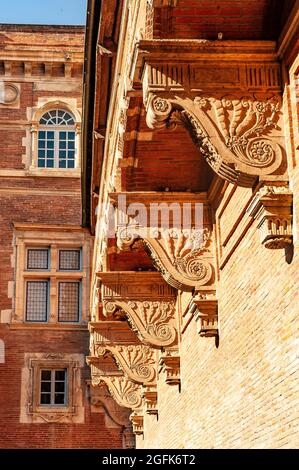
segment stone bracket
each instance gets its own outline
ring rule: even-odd
[[[180,385],[180,359],[179,355],[174,352],[170,353],[166,353],[160,358],[159,362],[160,370],[159,372],[165,372],[166,376],[166,383],[170,385]]]
[[[159,273],[113,272],[97,273],[102,285],[101,295],[103,304],[103,314],[108,318],[126,317],[132,328],[137,334],[141,341],[156,348],[169,346],[176,343],[178,334],[175,316],[175,291],[166,284]]]
[[[262,186],[257,192],[247,210],[248,214],[252,217],[257,220],[257,226],[260,230],[261,243],[267,248],[272,249],[276,249],[285,248],[292,244],[292,194],[287,186],[277,185],[269,183],[269,184]]]
[[[143,435],[144,431],[144,419],[142,415],[136,412],[134,412],[130,415],[130,419],[132,423],[133,429],[133,433],[136,435]]]
[[[108,388],[111,395],[118,404],[123,407],[129,408],[133,410],[138,410],[142,408],[142,387],[123,376],[101,375],[92,374],[92,386],[99,386],[104,382]]]
[[[157,400],[157,391],[150,388],[148,388],[144,391],[143,398],[144,396],[145,409],[147,414],[152,415],[157,415],[158,413]]]
[[[242,44],[229,41],[207,41],[203,40],[179,42],[171,41],[149,41],[140,41],[138,46],[135,79],[142,82],[144,103],[147,113],[147,124],[151,129],[172,128],[179,123],[185,126],[207,162],[220,177],[244,187],[251,187],[257,178],[273,174],[284,175],[286,170],[281,104],[281,90],[280,67],[272,44],[247,42]],[[219,71],[219,58],[222,54],[226,59]],[[227,56],[228,50],[230,54],[228,61]]]
[[[218,336],[219,331],[218,328],[218,301],[213,297],[209,298],[204,296],[193,299],[192,304],[197,306],[194,313],[195,320],[197,324],[197,330],[199,335],[205,337],[213,337]]]

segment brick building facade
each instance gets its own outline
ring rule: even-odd
[[[103,448],[130,445],[130,429],[126,428],[127,411],[114,404],[103,388],[96,395],[90,392],[90,375],[85,358],[88,353],[89,337],[87,324],[89,319],[89,295],[92,240],[88,230],[81,228],[81,161],[82,80],[84,49],[84,28],[62,26],[0,25],[0,258],[1,262],[0,291],[0,448]]]
[[[298,76],[299,66],[298,1],[253,1],[129,0],[99,3],[90,0],[86,57],[83,147],[83,221],[95,236],[91,283],[90,364],[94,391],[105,384],[118,404],[129,409],[138,448],[289,448],[298,446],[298,271],[299,175],[298,171],[299,113]],[[183,233],[170,206],[182,209],[185,203],[190,209],[190,227]],[[194,230],[196,204],[200,205],[202,216],[200,230]],[[151,209],[162,203],[156,225],[149,218]],[[161,211],[170,209],[169,227],[161,224]]]

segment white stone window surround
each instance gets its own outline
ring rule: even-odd
[[[80,169],[81,165],[81,115],[77,108],[72,105],[74,100],[70,100],[72,104],[66,100],[60,99],[48,101],[34,110],[32,117],[30,121],[31,149],[31,153],[30,164],[28,170],[28,175],[44,176],[57,177],[55,176],[68,177],[80,177],[81,173]],[[74,125],[71,126],[75,133],[75,147],[76,151],[75,158],[76,163],[74,168],[59,168],[55,167],[51,168],[47,167],[38,167],[38,139],[39,131],[46,128],[45,124],[40,123],[41,118],[48,112],[54,110],[60,110],[71,114],[74,119]],[[59,126],[47,126],[47,130],[56,129],[57,132]]]

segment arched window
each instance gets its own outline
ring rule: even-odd
[[[73,116],[70,112],[60,109],[56,109],[45,112],[39,121],[38,140],[38,158],[37,162],[39,168],[57,168],[61,169],[68,168],[76,168],[76,153],[75,142],[76,138],[75,127],[75,120]]]

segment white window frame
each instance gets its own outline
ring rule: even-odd
[[[39,401],[39,406],[46,407],[64,407],[68,405],[69,394],[68,391],[68,368],[66,367],[60,368],[62,367],[48,367],[40,367],[39,372],[39,389],[38,387],[39,395],[38,399]],[[63,382],[64,384],[64,393],[63,391],[64,398],[64,402],[60,404],[55,404],[55,382],[56,384],[55,375],[55,371],[65,371],[65,378]],[[42,387],[42,375],[42,371],[50,371],[51,375],[50,384],[50,403],[44,403],[46,404],[41,403]]]
[[[47,177],[70,177],[81,178],[81,114],[74,106],[74,102],[67,103],[67,98],[65,101],[59,100],[49,102],[41,107],[36,109],[33,115],[31,122],[30,134],[31,146],[30,156],[28,158],[28,173],[31,175],[41,175]],[[38,167],[38,133],[39,131],[55,129],[61,131],[63,127],[67,128],[68,131],[75,131],[75,168],[43,167]],[[67,126],[57,126],[40,124],[40,120],[47,112],[58,109],[70,113],[74,119],[74,125]]]
[[[62,227],[54,226],[35,226],[30,229],[31,224],[15,224],[16,248],[16,266],[15,279],[16,279],[14,308],[12,319],[12,323],[19,326],[24,325],[29,328],[38,326],[44,328],[56,326],[63,328],[79,328],[87,324],[88,320],[89,303],[90,267],[92,240],[88,232],[79,227],[66,226],[67,230],[60,231]],[[30,280],[45,281],[49,280],[48,313],[47,322],[26,321],[26,281]],[[59,282],[68,282],[72,282],[76,281],[80,283],[79,294],[79,321],[58,321],[58,310]],[[46,248],[50,249],[49,256],[48,270],[37,270],[27,269],[27,250],[32,248],[41,249]],[[59,249],[66,250],[80,250],[80,270],[59,270]]]

